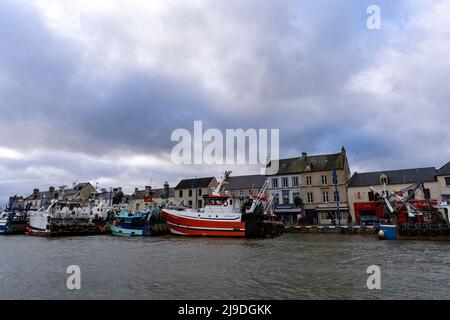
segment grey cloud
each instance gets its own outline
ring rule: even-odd
[[[174,128],[192,128],[193,120],[204,120],[205,127],[226,128],[281,128],[282,156],[294,156],[302,152],[338,152],[341,145],[346,145],[353,166],[363,169],[439,165],[450,158],[448,131],[445,120],[449,95],[446,86],[450,64],[443,59],[424,61],[435,54],[422,49],[434,36],[412,19],[426,13],[418,12],[414,4],[404,1],[381,1],[384,28],[377,33],[365,29],[367,7],[372,1],[312,1],[216,1],[193,7],[177,3],[155,21],[146,21],[146,11],[135,10],[136,15],[123,15],[120,9],[82,16],[84,40],[60,34],[46,25],[44,15],[35,7],[12,1],[2,1],[0,5],[0,145],[22,151],[39,150],[45,155],[29,160],[0,160],[0,175],[3,181],[30,186],[69,182],[74,179],[108,179],[118,183],[137,184],[149,179],[174,181],[185,174],[182,168],[140,168],[114,162],[118,155],[149,154],[165,157],[171,148],[170,135]],[[351,92],[347,86],[359,74],[382,67],[386,62],[393,74],[384,81],[393,87],[388,98],[364,90]],[[139,65],[140,52],[156,64]],[[37,175],[29,168],[48,168]],[[7,187],[3,184],[0,194],[8,194]],[[443,54],[448,50],[448,42],[444,41]],[[108,164],[96,160],[110,159]],[[209,168],[211,175],[218,168]]]

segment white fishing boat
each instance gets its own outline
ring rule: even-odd
[[[91,208],[90,206],[82,207],[72,207],[66,203],[58,201],[54,201],[48,208],[42,208],[29,214],[29,224],[28,233],[31,235],[50,236],[57,235],[81,235],[100,234],[108,232],[106,221],[111,208],[106,206],[95,207]]]

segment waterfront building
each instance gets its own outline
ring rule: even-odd
[[[257,195],[267,179],[267,177],[263,175],[245,175],[243,176],[230,176],[226,182],[224,186],[224,190],[231,198],[231,204],[239,207],[242,203],[242,201],[254,195]]]
[[[109,190],[105,188],[100,189],[100,192],[94,193],[93,196],[94,202],[96,206],[110,206],[122,204],[125,202],[125,196],[123,192],[121,187],[116,187],[118,188],[113,188]]]
[[[92,196],[95,192],[95,188],[88,182],[81,183],[73,183],[73,187],[71,189],[67,189],[64,187],[60,187],[59,199],[65,201],[63,202],[71,203],[74,205],[83,205],[87,203],[88,199],[92,198]]]
[[[450,204],[450,161],[437,171],[437,178],[439,185],[441,189],[441,198],[442,202],[446,202],[446,203]]]
[[[179,182],[175,188],[175,193],[174,198],[176,204],[183,202],[184,206],[195,209],[202,208],[204,207],[203,195],[209,194],[211,190],[217,187],[218,183],[215,177],[206,177],[202,178],[184,179]]]
[[[48,191],[41,191],[37,188],[33,189],[33,190],[32,194],[24,198],[24,205],[25,207],[29,206],[32,209],[38,209],[42,207],[49,207],[47,206],[51,204],[51,201],[59,198],[60,190],[56,190],[53,186],[49,187]]]
[[[153,202],[158,205],[162,205],[166,203],[175,203],[175,189],[170,187],[167,181],[164,184],[163,188],[153,189]]]
[[[130,211],[133,212],[144,211],[148,210],[153,200],[153,191],[151,187],[152,186],[145,186],[144,190],[140,190],[136,187],[134,192],[131,196],[130,203]]]
[[[70,204],[73,206],[86,205],[89,199],[91,199],[93,194],[95,193],[95,188],[88,182],[83,183],[74,183],[72,189],[67,189],[66,186],[61,186],[57,189],[51,185],[47,191],[41,191],[35,187],[31,195],[27,196],[24,200],[24,204],[25,206],[29,205],[32,209],[38,209],[42,207],[46,208],[50,205],[53,200],[60,200]]]
[[[342,147],[341,152],[334,154],[315,155],[311,156],[304,152],[298,157],[279,160],[279,169],[277,174],[268,176],[270,183],[268,192],[271,196],[275,196],[275,213],[287,223],[320,224],[347,223],[349,211],[347,196],[346,184],[350,177],[350,171],[345,148]],[[340,219],[336,221],[338,210]]]
[[[441,197],[441,189],[439,183],[436,178],[436,169],[433,167],[420,168],[393,170],[361,173],[355,172],[348,183],[348,195],[351,213],[354,221],[359,223],[361,216],[371,216],[384,217],[384,202],[376,199],[374,193],[369,187],[373,187],[375,191],[382,192],[386,189],[386,191],[391,192],[399,191],[405,189],[417,183],[423,182],[425,187],[426,192],[435,204]],[[424,194],[418,193],[411,202],[414,206],[419,208],[424,205]]]

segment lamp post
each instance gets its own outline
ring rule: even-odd
[[[192,188],[195,193],[195,208],[193,205],[193,208],[199,209],[198,206],[198,193],[197,186],[198,182],[197,180],[197,176],[196,176],[192,183]]]
[[[335,187],[336,208],[336,218],[335,225],[340,225],[340,210],[339,206],[340,198],[338,190],[338,179],[337,175],[336,168],[334,168],[333,173],[333,183]]]

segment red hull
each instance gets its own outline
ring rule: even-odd
[[[171,232],[175,234],[190,236],[206,236],[229,237],[245,237],[245,222],[235,221],[222,221],[201,219],[197,219],[175,215],[168,212],[164,211],[164,215]]]

